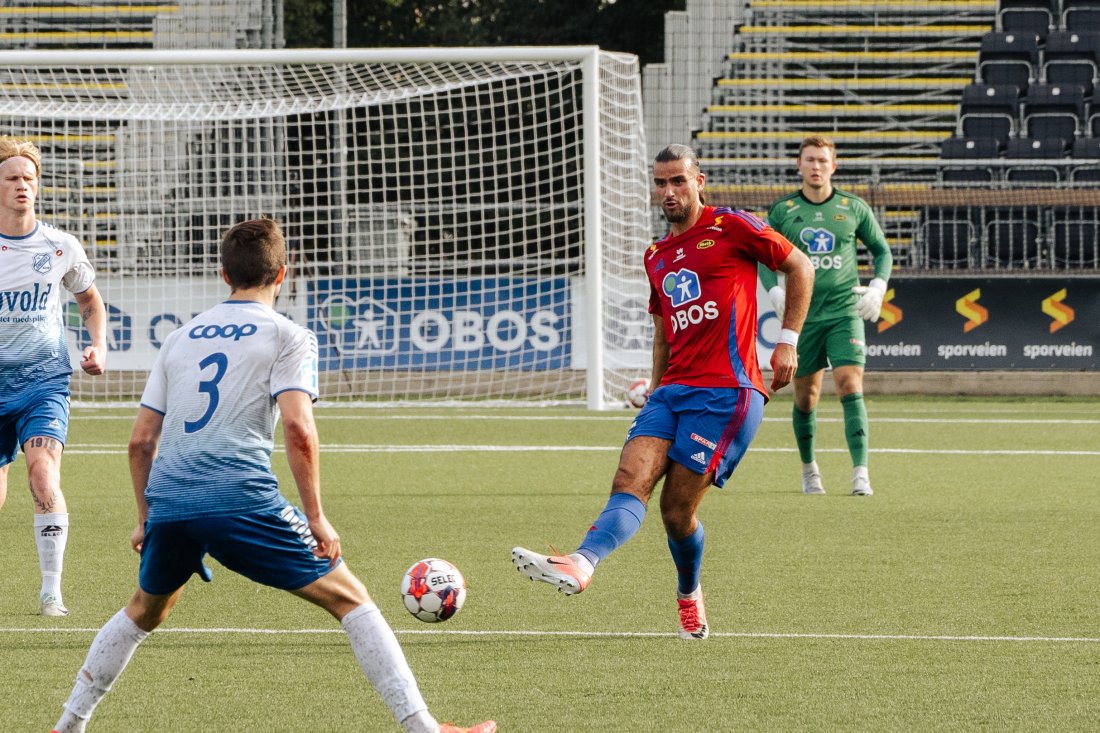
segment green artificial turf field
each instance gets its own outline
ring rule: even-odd
[[[1100,401],[870,397],[873,498],[847,496],[850,469],[836,398],[824,397],[819,413],[818,448],[828,495],[803,497],[789,420],[790,399],[776,398],[747,457],[725,490],[712,490],[699,511],[708,536],[702,575],[711,639],[689,643],[676,638],[675,576],[655,505],[637,536],[603,563],[586,592],[570,599],[520,576],[509,563],[511,546],[573,550],[604,502],[631,413],[552,408],[373,409],[319,408],[325,509],[342,536],[347,559],[394,627],[434,715],[463,725],[494,717],[504,732],[643,731],[1086,731],[1100,727]],[[89,725],[90,733],[165,731],[397,731],[397,726],[360,673],[337,621],[289,594],[254,586],[212,562],[213,584],[193,580],[167,624],[144,643]],[[135,517],[125,454],[133,410],[75,407],[62,479],[72,518],[64,579],[67,619],[37,617],[38,572],[22,458],[14,465],[0,525],[6,567],[0,582],[0,731],[46,733],[55,720],[95,631],[124,604],[135,586],[138,560],[127,545]],[[464,570],[470,589],[465,608],[446,624],[425,625],[405,613],[398,594],[401,575],[413,561],[442,556]],[[296,501],[283,453],[274,460],[286,495]]]

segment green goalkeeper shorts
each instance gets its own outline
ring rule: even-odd
[[[805,324],[799,336],[797,348],[798,358],[798,366],[795,376],[800,377],[811,375],[825,368],[830,364],[834,367],[849,365],[865,366],[866,352],[864,321],[858,317],[853,316]]]

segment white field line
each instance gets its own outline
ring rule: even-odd
[[[321,449],[323,453],[486,453],[575,452],[617,452],[623,449],[621,445],[606,446],[576,445],[504,445],[466,444],[424,445],[324,444]],[[978,450],[947,449],[887,448],[875,447],[874,454],[906,454],[984,456],[992,455],[1015,456],[1076,456],[1095,457],[1100,456],[1100,450],[1018,450],[1000,449]],[[126,455],[126,448],[111,444],[81,444],[64,450],[67,455]],[[792,453],[798,450],[794,447],[754,447],[749,450],[756,453]],[[848,448],[816,448],[817,453],[848,453]],[[283,452],[282,448],[277,447],[275,452]]]
[[[758,639],[822,640],[978,642],[1046,643],[1100,643],[1100,637],[1010,636],[883,634],[732,632],[711,632],[710,637]],[[572,631],[506,630],[395,630],[396,635],[409,635],[496,637],[636,638],[676,638],[675,632],[594,632]],[[336,628],[316,629],[213,628],[180,628],[159,628],[156,634],[197,634],[309,635],[318,634],[343,634],[345,630]],[[71,633],[96,633],[100,628],[0,628],[0,634]]]
[[[364,420],[452,421],[551,422],[605,422],[626,423],[631,414],[607,415],[534,415],[452,414],[369,414],[339,415],[319,410],[315,413],[317,421]],[[994,418],[938,418],[884,417],[872,416],[872,423],[957,424],[1022,425],[1037,424],[1062,425],[1100,425],[1100,419],[1028,418],[1024,419]],[[72,421],[134,421],[134,414],[117,415],[81,414],[73,417]],[[844,418],[823,416],[819,413],[817,422],[842,423]],[[790,423],[790,416],[777,417],[765,417],[763,422]]]

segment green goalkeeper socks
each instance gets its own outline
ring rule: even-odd
[[[840,398],[843,411],[845,435],[850,455],[854,466],[867,466],[868,462],[869,428],[867,415],[862,394],[857,392]]]
[[[807,413],[800,411],[796,405],[792,410],[792,416],[793,428],[797,446],[803,464],[812,463],[815,459],[815,452],[814,448],[816,431],[816,413],[812,411]]]

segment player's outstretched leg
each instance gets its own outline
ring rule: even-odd
[[[569,595],[580,593],[588,586],[594,569],[589,561],[578,553],[566,556],[544,555],[516,546],[512,551],[512,563],[520,572],[532,580],[538,580],[556,586],[560,592]]]
[[[138,646],[149,634],[134,623],[126,614],[124,610],[120,610],[103,626],[94,639],[68,699],[64,705],[64,711],[52,733],[82,733],[96,706],[111,688],[128,663]]]

